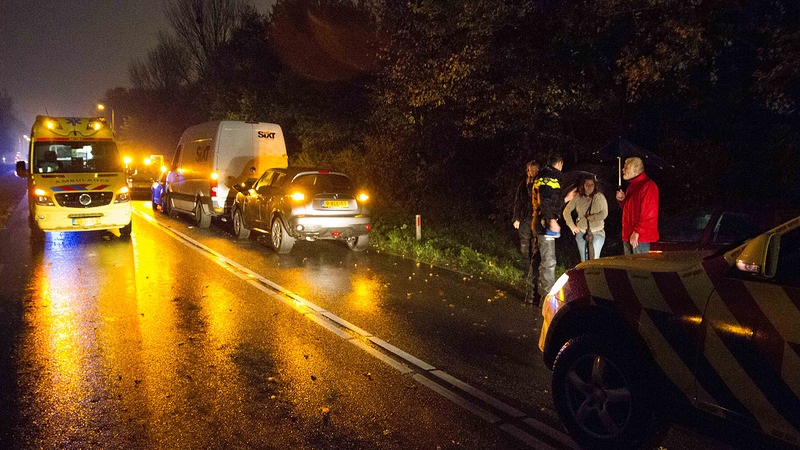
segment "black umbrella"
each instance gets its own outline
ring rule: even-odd
[[[618,183],[621,187],[621,160],[631,157],[639,157],[646,166],[658,168],[673,168],[675,167],[667,163],[657,155],[636,145],[621,137],[618,137],[599,150],[592,154],[601,162],[611,161],[615,159],[618,161],[619,171]]]

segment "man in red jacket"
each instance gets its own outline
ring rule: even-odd
[[[622,238],[625,254],[640,253],[648,253],[650,249],[650,243],[659,240],[658,227],[658,219],[659,197],[657,185],[644,173],[644,166],[642,160],[636,157],[626,158],[623,170],[623,178],[629,182],[626,192],[618,191],[616,197],[623,209],[622,224]]]

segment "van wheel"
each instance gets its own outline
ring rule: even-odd
[[[285,254],[290,252],[296,240],[289,235],[278,216],[272,222],[270,237],[271,238],[270,242],[274,251],[279,254]]]
[[[360,252],[366,250],[369,246],[369,235],[365,234],[365,235],[358,236],[354,238],[347,240],[347,245],[349,249],[355,252]]]
[[[45,238],[45,233],[38,225],[32,215],[29,215],[29,219],[30,237],[31,241],[36,242],[44,242]]]
[[[131,236],[132,228],[132,221],[125,226],[120,228],[119,227],[120,236],[124,238],[128,238]]]
[[[198,197],[195,203],[195,207],[194,216],[196,225],[200,228],[209,228],[211,221],[211,215],[206,213],[204,209],[200,198]]]
[[[239,239],[247,239],[250,235],[250,230],[246,227],[244,223],[243,214],[239,208],[235,208],[232,219],[233,223],[233,229],[235,236]]]
[[[558,414],[571,435],[578,443],[587,448],[639,448],[652,442],[662,425],[653,411],[652,386],[648,386],[648,369],[641,363],[642,359],[626,345],[615,345],[593,336],[581,336],[566,343],[559,353],[554,364],[552,382],[552,395]]]
[[[161,198],[162,206],[162,212],[170,217],[174,217],[173,209],[171,201],[171,197],[168,192],[165,191],[162,195],[162,200]]]

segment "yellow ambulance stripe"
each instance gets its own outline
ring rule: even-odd
[[[660,365],[663,371],[678,389],[680,389],[688,399],[693,400],[695,397],[694,388],[694,375],[688,366],[685,365],[683,361],[670,344],[659,331],[648,315],[643,309],[639,319],[639,332],[642,338],[650,350],[654,360]],[[698,385],[706,399],[713,397],[709,394]]]
[[[605,277],[605,273],[603,269],[586,269],[584,273],[586,281],[590,294],[595,297],[608,300],[614,300],[612,295]]]
[[[629,271],[628,274],[632,287],[638,300],[643,307],[667,313],[673,313],[669,307],[654,280],[651,273],[647,272],[633,272]]]
[[[746,409],[752,414],[763,430],[770,434],[774,429],[789,430],[794,429],[772,405],[753,381],[749,375],[740,365],[737,360],[718,335],[719,330],[714,329],[713,324],[708,325],[706,334],[704,355],[733,394]],[[726,308],[715,308],[715,310],[724,313],[727,317],[716,318],[726,324],[731,324],[731,330],[724,330],[720,332],[736,332],[736,320]],[[722,302],[716,293],[711,298],[710,302]]]
[[[784,344],[784,358],[783,360],[781,377],[798,397],[800,397],[800,358],[788,344]]]
[[[785,341],[800,343],[800,311],[791,300],[782,287],[775,285],[764,283],[747,282],[743,283],[758,306],[771,323],[778,331]]]
[[[715,288],[711,280],[705,270],[696,270],[686,273],[680,274],[681,281],[690,295],[692,301],[695,305],[698,311],[703,312],[706,306],[708,298]],[[691,296],[691,294],[700,295],[699,297]]]

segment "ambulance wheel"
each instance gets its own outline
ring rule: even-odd
[[[38,225],[33,217],[34,216],[29,215],[29,219],[30,237],[31,241],[36,242],[43,242],[45,239],[45,233]]]
[[[124,238],[128,238],[131,236],[132,228],[132,221],[125,226],[120,228],[119,227],[120,236]]]
[[[235,208],[232,219],[233,223],[233,229],[235,236],[239,239],[247,239],[250,235],[250,231],[245,225],[243,217],[243,214],[239,208]]]
[[[360,252],[366,250],[369,246],[369,234],[359,236],[347,240],[347,245],[350,250],[356,252]]]
[[[562,347],[555,361],[552,382],[552,395],[558,414],[573,438],[584,448],[639,448],[650,444],[662,427],[652,408],[653,402],[647,382],[649,370],[639,362],[643,360],[621,343],[612,344],[594,336],[582,336],[571,340]]]
[[[277,217],[273,219],[270,235],[270,240],[272,248],[277,254],[285,254],[290,252],[296,240],[290,236],[289,236],[280,218]]]
[[[200,198],[198,197],[195,202],[194,218],[196,225],[200,228],[209,228],[211,221],[211,215],[205,212]]]

